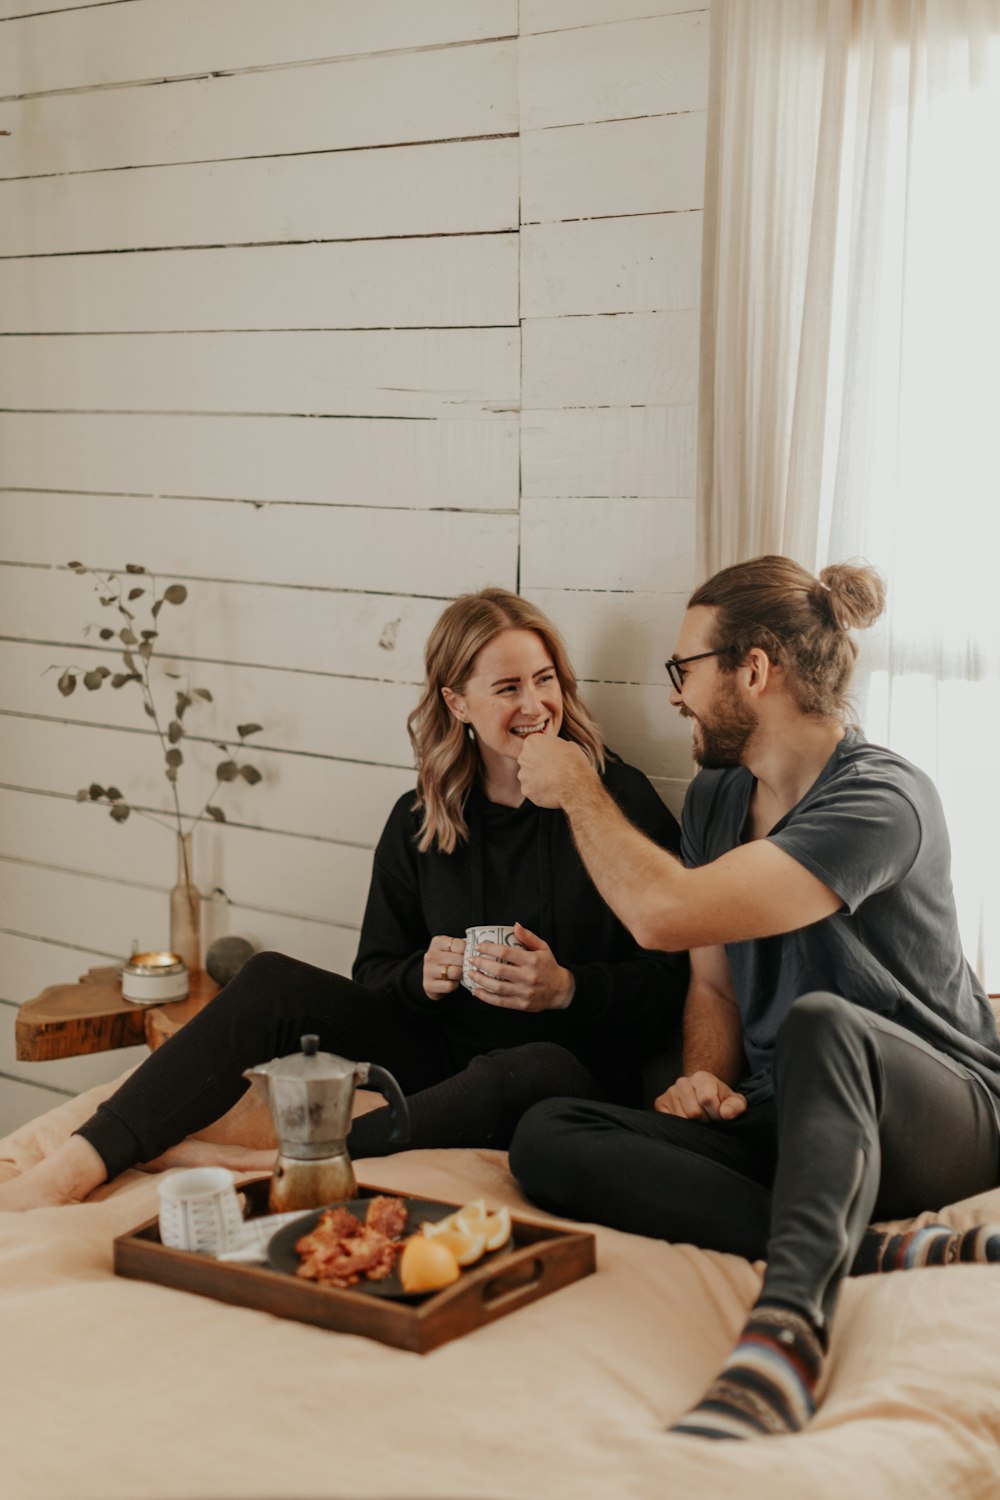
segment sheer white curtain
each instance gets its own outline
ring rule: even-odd
[[[1000,990],[1000,363],[1000,0],[712,0],[712,72],[706,188],[699,477],[702,563],[707,571],[764,551],[786,552],[811,568],[859,556],[881,568],[890,587],[887,619],[863,638],[856,699],[865,732],[926,768],[942,792],[952,834],[954,878],[966,951],[991,989]]]

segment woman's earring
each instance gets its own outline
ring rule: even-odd
[[[467,736],[470,741],[475,742],[475,734],[472,725],[467,723],[466,730]]]

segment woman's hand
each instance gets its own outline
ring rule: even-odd
[[[707,1071],[697,1071],[689,1076],[681,1076],[661,1095],[654,1101],[654,1110],[692,1120],[706,1120],[725,1121],[734,1119],[746,1110],[745,1096],[733,1090],[722,1080]]]
[[[575,983],[572,973],[558,964],[548,944],[518,923],[515,927],[515,934],[523,949],[492,943],[482,943],[473,952],[472,965],[478,981],[472,993],[479,999],[495,1006],[530,1012],[566,1008],[574,997]]]
[[[434,936],[425,954],[423,964],[423,990],[430,1000],[439,1000],[453,992],[461,981],[463,960],[465,946],[464,939],[444,936]]]

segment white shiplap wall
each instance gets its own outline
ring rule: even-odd
[[[136,817],[120,828],[73,797],[79,784],[115,783],[146,809],[167,808],[158,751],[135,699],[105,690],[60,698],[51,665],[116,663],[81,627],[102,614],[87,585],[62,566],[75,556],[108,571],[139,561],[189,586],[190,602],[161,620],[174,667],[216,700],[191,712],[181,799],[193,811],[218,756],[211,741],[249,718],[265,725],[254,746],[265,784],[225,796],[228,826],[200,828],[195,856],[201,889],[227,892],[209,914],[208,939],[225,929],[342,970],[352,959],[374,843],[390,802],[413,781],[404,719],[414,700],[423,640],[444,599],[491,581],[523,589],[561,623],[611,743],[650,773],[675,807],[690,769],[686,736],[668,714],[662,665],[693,577],[694,414],[708,26],[708,6],[645,0],[214,0],[123,0],[101,6],[0,0],[0,183],[0,1130],[123,1068],[132,1054],[27,1066],[12,1057],[15,1006],[41,989],[142,945],[164,942],[173,853],[169,834]]]
[[[521,177],[521,589],[547,609],[565,630],[588,695],[616,749],[650,774],[676,810],[690,769],[689,737],[668,706],[663,665],[694,578],[695,405],[705,118],[708,77],[708,7],[604,0],[521,0],[519,66]]]

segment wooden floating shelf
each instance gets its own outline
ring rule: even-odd
[[[205,1005],[218,991],[217,984],[201,970],[191,972],[189,996],[183,1000],[152,1006],[132,1003],[122,996],[119,967],[100,967],[91,969],[75,983],[51,986],[19,1008],[15,1024],[16,1058],[21,1061],[49,1061],[146,1044],[154,1050]]]

